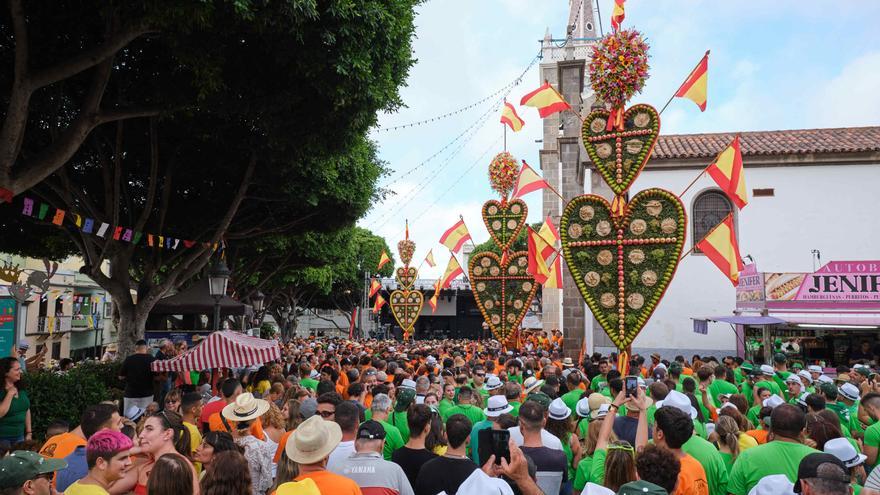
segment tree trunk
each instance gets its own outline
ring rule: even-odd
[[[120,309],[120,314],[119,327],[117,328],[118,344],[118,351],[119,355],[124,357],[133,354],[135,343],[139,340],[144,338],[146,320],[150,310],[145,310],[139,305],[133,305],[128,309]]]

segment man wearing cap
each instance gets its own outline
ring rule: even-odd
[[[781,398],[785,398],[782,392],[782,389],[776,380],[778,378],[773,367],[765,364],[766,365],[761,365],[759,369],[762,377],[754,383],[753,389],[757,389],[759,387],[763,387],[769,390],[773,394],[777,395]]]
[[[398,429],[387,421],[391,410],[391,399],[385,394],[377,394],[374,398],[370,409],[372,413],[371,419],[379,422],[386,431],[386,436],[384,444],[384,459],[390,461],[394,451],[405,444]]]
[[[478,440],[480,430],[491,428],[492,429],[502,429],[498,423],[499,419],[502,414],[510,413],[513,409],[509,404],[505,396],[501,395],[495,395],[488,397],[487,406],[483,411],[487,419],[474,424],[470,437],[470,443],[471,459],[479,465]]]
[[[413,495],[413,491],[410,483],[401,467],[394,463],[383,459],[382,455],[386,433],[382,425],[376,421],[369,420],[361,424],[357,432],[355,443],[355,453],[333,469],[333,472],[354,480],[360,488],[372,493],[381,493],[391,495]]]
[[[720,405],[719,396],[723,394],[736,394],[740,392],[736,385],[727,380],[729,374],[732,378],[732,372],[727,368],[723,366],[718,366],[713,371],[714,377],[708,385],[708,391],[713,400],[716,405]]]
[[[42,362],[48,350],[48,346],[43,345],[37,353],[30,358],[26,358],[27,351],[29,350],[30,344],[25,338],[19,341],[17,348],[13,350],[11,355],[16,357],[19,362],[22,372],[23,373],[27,373],[29,368],[32,371],[38,368]]]
[[[322,494],[345,495],[362,495],[361,491],[357,484],[351,479],[326,470],[327,463],[330,455],[342,438],[342,431],[335,422],[325,421],[319,416],[312,416],[299,425],[290,438],[285,448],[286,455],[297,464],[299,474],[294,481],[301,481],[305,479],[312,479]],[[293,487],[287,483],[278,486],[277,495],[283,495]]]
[[[798,407],[788,404],[783,404],[774,408],[771,414],[770,433],[773,439],[767,443],[742,451],[735,461],[731,470],[727,490],[734,495],[747,495],[760,479],[768,475],[784,474],[792,481],[798,480],[798,466],[803,458],[817,451],[799,442],[806,424],[804,412]]]
[[[787,357],[784,353],[778,352],[773,355],[774,380],[781,388],[785,388],[785,382],[792,373],[788,370]]]
[[[793,490],[796,493],[804,495],[849,495],[851,491],[846,467],[841,461],[831,454],[817,452],[805,456],[798,465],[797,475]]]
[[[849,424],[845,425],[849,428],[851,432],[863,433],[863,429],[857,420],[860,391],[858,387],[851,383],[843,383],[838,389],[839,404],[847,410],[850,420]]]
[[[408,442],[410,434],[407,419],[407,410],[414,401],[416,396],[415,381],[408,379],[404,379],[401,383],[397,390],[394,409],[389,416],[389,423],[400,431],[402,442],[404,443]]]
[[[52,474],[56,471],[68,467],[64,460],[45,458],[34,452],[28,451],[15,451],[0,460],[0,492],[10,494],[23,494],[50,495],[53,491],[51,487]]]
[[[787,388],[786,395],[789,403],[794,404],[804,391],[803,383],[799,375],[791,374],[785,380],[785,384]]]

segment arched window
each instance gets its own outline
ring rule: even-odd
[[[717,190],[708,190],[698,194],[693,203],[692,214],[693,223],[692,234],[692,240],[694,247],[701,240],[733,210],[733,205],[722,191]],[[734,226],[736,226],[736,219],[734,215]],[[700,252],[697,248],[693,251]]]

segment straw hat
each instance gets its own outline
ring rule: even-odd
[[[540,380],[535,377],[529,377],[524,381],[523,385],[523,390],[526,395],[531,392],[535,390],[540,388],[545,383],[544,380]]]
[[[301,464],[314,464],[325,458],[334,450],[341,440],[342,436],[341,428],[336,422],[326,421],[319,416],[312,416],[301,424],[292,434],[285,447],[285,452],[292,461]]]
[[[223,417],[232,421],[248,421],[259,417],[266,413],[270,407],[268,402],[261,399],[257,399],[250,393],[242,393],[236,398],[234,402],[227,405],[223,408],[222,413]]]

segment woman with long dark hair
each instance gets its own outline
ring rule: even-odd
[[[201,484],[202,495],[263,495],[253,493],[250,472],[247,461],[242,454],[236,451],[225,451],[215,455],[213,460],[207,469]]]
[[[22,371],[19,361],[14,357],[0,358],[0,374],[4,379],[4,388],[0,393],[0,433],[0,441],[6,441],[13,445],[24,440],[30,440],[32,436],[30,401],[21,381]]]
[[[202,464],[203,468],[201,476],[204,477],[207,467],[212,463],[215,456],[221,452],[232,451],[242,453],[243,449],[236,445],[230,433],[226,432],[217,432],[213,431],[205,434],[200,445],[195,451],[193,460]]]
[[[132,490],[136,495],[144,495],[148,493],[149,482],[152,478],[151,473],[159,458],[168,454],[180,456],[187,466],[192,480],[194,495],[198,495],[198,481],[195,470],[189,458],[191,443],[189,431],[184,425],[180,415],[171,411],[161,411],[150,415],[144,421],[143,427],[138,436],[138,444],[142,457],[129,469],[124,478],[116,482],[113,486],[113,493],[127,493]]]
[[[176,454],[164,454],[158,458],[154,464],[149,476],[147,484],[147,495],[179,495],[183,494],[196,493],[194,482],[192,475],[192,467],[186,459]]]

